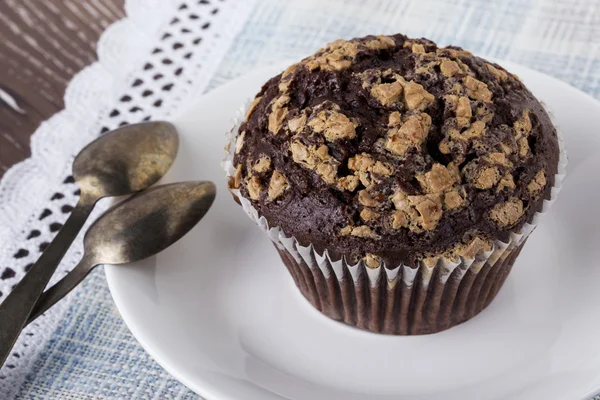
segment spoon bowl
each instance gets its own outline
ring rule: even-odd
[[[163,177],[171,166],[177,154],[179,141],[175,127],[167,122],[157,121],[128,125],[110,132],[85,147],[74,160],[73,167],[73,177],[80,188],[83,196],[88,196],[95,200],[104,197],[120,196],[130,194],[149,187]]]
[[[139,261],[154,255],[163,250],[181,238],[204,216],[214,201],[216,194],[216,188],[213,182],[197,182],[191,181],[158,186],[137,194],[110,209],[89,228],[84,239],[85,255],[103,264],[121,264]]]

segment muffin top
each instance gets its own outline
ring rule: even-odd
[[[544,198],[549,198],[558,164],[559,149],[556,131],[543,107],[517,77],[502,68],[457,47],[440,47],[426,39],[411,39],[399,34],[392,36],[369,36],[348,41],[337,40],[267,82],[252,103],[237,135],[233,162],[237,172],[229,181],[230,188],[238,190],[272,226],[280,227],[286,235],[293,236],[304,246],[311,244],[320,252],[326,249],[335,259],[344,256],[351,264],[364,258],[368,266],[377,266],[382,259],[390,269],[402,263],[413,266],[420,260],[442,255],[473,257],[479,250],[489,250],[494,239],[505,241],[541,209]]]

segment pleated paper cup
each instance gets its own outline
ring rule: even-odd
[[[368,266],[362,260],[356,264],[350,264],[344,259],[333,259],[326,250],[320,255],[311,244],[304,246],[295,238],[287,235],[278,227],[271,227],[246,198],[241,195],[239,189],[230,190],[247,215],[269,236],[302,295],[323,314],[331,318],[359,328],[374,332],[399,335],[414,335],[440,332],[470,319],[487,307],[498,293],[529,236],[549,209],[560,191],[566,171],[567,159],[563,139],[559,132],[558,137],[560,149],[559,165],[550,199],[544,199],[542,208],[518,231],[511,233],[507,242],[495,240],[490,251],[481,251],[473,258],[457,257],[453,259],[441,256],[420,261],[417,266],[381,264],[374,268]],[[226,156],[222,164],[228,179],[233,179],[235,172],[233,161],[236,137],[250,101],[240,111],[233,128],[227,136]]]

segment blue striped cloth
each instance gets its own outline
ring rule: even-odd
[[[298,59],[314,51],[329,41],[339,38],[348,38],[374,33],[404,33],[413,37],[427,37],[441,44],[456,44],[482,56],[505,59],[525,65],[561,79],[600,100],[600,1],[572,0],[500,0],[496,1],[484,0],[299,0],[295,1],[261,0],[209,85],[214,88],[252,69],[285,59]],[[102,271],[96,271],[79,288],[65,318],[34,365],[18,395],[19,399],[193,399],[199,398],[168,375],[148,356],[127,330],[114,307]]]

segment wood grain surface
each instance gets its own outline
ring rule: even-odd
[[[124,17],[124,0],[0,0],[0,178],[9,167],[30,155],[30,137],[41,122],[63,108],[63,97],[66,86],[74,74],[96,59],[96,43],[101,33],[113,22]]]

